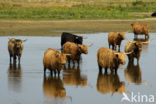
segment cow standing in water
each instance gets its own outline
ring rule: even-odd
[[[81,36],[74,35],[70,33],[64,32],[63,32],[61,36],[61,47],[67,42],[72,42],[78,44],[80,44],[80,46],[83,42],[83,37]]]
[[[133,30],[134,36],[136,39],[138,35],[143,35],[144,33],[145,37],[146,40],[146,37],[149,38],[149,28],[147,24],[140,24],[132,23],[131,25]]]
[[[22,53],[24,46],[23,47],[23,42],[27,41],[26,40],[22,40],[13,38],[11,38],[8,43],[8,49],[10,57],[10,64],[12,60],[12,56],[15,63],[16,61],[16,57],[18,57],[18,63],[20,63],[20,61]]]

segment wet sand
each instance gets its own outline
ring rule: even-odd
[[[0,25],[1,23],[0,30],[0,36],[52,36],[61,35],[62,32],[81,33],[85,34],[88,33],[106,32],[121,31],[131,32],[132,30],[130,25],[132,22],[145,23],[149,25],[150,31],[151,32],[156,32],[156,28],[155,30],[156,24],[156,18],[146,18],[148,19],[144,19],[120,20],[63,20],[57,21],[59,20],[53,21],[36,21],[18,20],[0,20]]]

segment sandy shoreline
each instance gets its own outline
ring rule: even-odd
[[[132,30],[130,25],[132,22],[145,23],[149,25],[150,31],[151,32],[156,32],[156,28],[155,30],[156,24],[156,18],[149,18],[145,19],[141,19],[119,20],[58,20],[54,21],[44,20],[39,21],[23,20],[0,20],[0,25],[1,23],[0,30],[0,36],[11,36],[15,35],[20,36],[48,36],[61,35],[62,32],[67,31],[65,32],[78,33],[91,33],[102,32],[121,31],[127,31],[131,32],[131,30]]]

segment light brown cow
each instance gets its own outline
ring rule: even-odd
[[[79,66],[80,58],[82,53],[87,54],[88,54],[88,46],[92,46],[90,45],[80,45],[70,42],[66,42],[63,47],[63,53],[67,54],[71,54],[71,56],[66,57],[68,58],[68,62],[70,65],[70,60],[72,60],[73,64],[74,66],[75,64],[75,62],[76,60]]]
[[[132,23],[131,25],[133,30],[134,36],[136,39],[138,35],[140,35],[144,34],[145,36],[145,40],[147,36],[148,39],[149,37],[149,28],[147,24],[140,24]]]
[[[58,73],[59,76],[60,72],[60,71],[66,63],[66,54],[63,54],[57,50],[50,48],[46,50],[44,54],[43,62],[44,68],[44,75],[46,73],[46,69],[49,69],[51,73],[52,76],[53,70],[56,76],[56,69]]]
[[[112,94],[116,93],[120,93],[120,94],[124,92],[126,92],[125,89],[125,83],[121,81],[120,80],[118,74],[111,74],[113,73],[110,74],[106,73],[102,74],[104,73],[99,73],[98,75],[96,87],[99,92],[103,94],[112,93]]]
[[[120,46],[123,39],[124,41],[125,37],[125,32],[109,32],[108,37],[108,39],[109,49],[111,45],[112,47],[112,49],[116,50],[117,44],[118,46],[118,51],[120,51]]]
[[[18,61],[20,64],[20,61],[22,53],[24,46],[23,47],[23,42],[27,41],[25,40],[23,40],[12,38],[8,41],[8,49],[10,57],[10,64],[11,62],[11,58],[13,57],[15,63],[16,61],[16,57],[18,57]]]
[[[120,64],[125,64],[126,60],[126,58],[125,54],[131,54],[129,53],[122,53],[114,51],[105,47],[100,47],[102,48],[98,49],[97,56],[97,60],[99,68],[99,71],[102,72],[102,68],[105,68],[106,73],[107,72],[107,68],[111,68],[110,69],[112,73],[114,69],[116,74],[118,68]]]
[[[57,97],[61,98],[65,98],[66,96],[66,91],[64,87],[64,85],[62,81],[58,75],[58,77],[49,75],[49,76],[44,75],[43,86],[43,91],[46,96],[50,98],[53,97],[57,98]]]

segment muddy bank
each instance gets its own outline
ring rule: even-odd
[[[101,32],[120,31],[127,31],[131,32],[132,29],[131,28],[130,24],[133,22],[144,23],[148,24],[150,28],[150,32],[156,32],[155,28],[153,27],[156,27],[156,19],[154,18],[149,18],[147,19],[126,20],[69,20],[51,21],[34,21],[16,20],[0,20],[0,25],[1,23],[0,30],[0,36],[39,36],[51,36],[60,35],[63,31],[74,33],[92,33]]]

